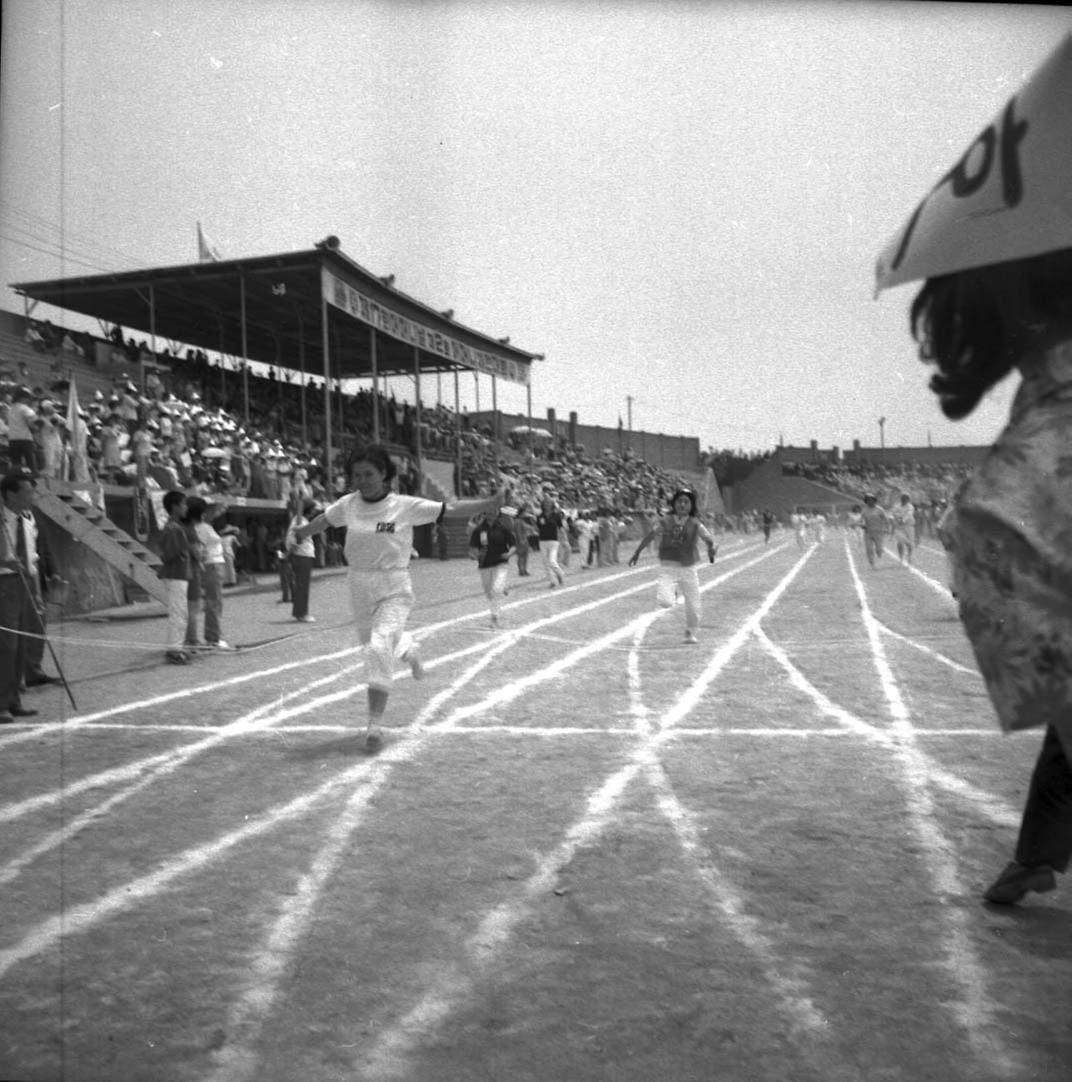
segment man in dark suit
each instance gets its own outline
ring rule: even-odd
[[[34,716],[36,711],[23,707],[21,700],[21,686],[26,663],[26,646],[35,625],[26,539],[26,513],[31,513],[35,488],[32,475],[24,471],[15,471],[4,476],[0,483],[0,724],[12,723],[16,718]]]
[[[42,665],[45,649],[47,608],[45,603],[49,587],[54,587],[59,580],[44,537],[39,528],[32,509],[35,487],[31,478],[30,508],[23,512],[29,574],[27,578],[32,604],[29,615],[31,638],[27,639],[25,646],[25,661],[23,671],[24,684],[29,687],[61,683],[60,677],[46,674]]]

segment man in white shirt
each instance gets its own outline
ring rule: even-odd
[[[311,579],[311,572],[315,562],[315,547],[312,537],[306,536],[299,537],[296,531],[310,522],[309,516],[315,514],[315,504],[311,501],[307,501],[291,520],[288,526],[285,543],[286,554],[291,563],[293,573],[292,596],[292,614],[294,619],[300,622],[315,622],[315,618],[308,613]]]
[[[12,470],[22,468],[33,472],[36,468],[36,445],[34,432],[38,419],[37,415],[30,405],[33,397],[28,389],[20,387],[13,395],[13,401],[8,411],[9,443],[9,455]]]

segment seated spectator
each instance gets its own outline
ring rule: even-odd
[[[41,353],[49,352],[52,346],[40,327],[31,321],[28,324],[25,336],[25,341],[30,344],[35,351]],[[21,367],[25,367],[24,363]]]
[[[61,348],[64,353],[71,355],[77,358],[85,358],[85,352],[82,346],[74,340],[70,331],[66,331],[61,342]]]

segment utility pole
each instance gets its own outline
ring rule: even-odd
[[[634,399],[632,395],[627,395],[627,422],[628,446],[631,447],[632,423],[632,406]]]
[[[883,416],[878,419],[878,423],[880,431],[880,446],[883,450],[885,448],[884,435],[884,426],[887,419]]]

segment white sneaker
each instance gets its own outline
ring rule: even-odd
[[[412,675],[415,680],[422,680],[425,674],[423,663],[418,648],[415,644],[406,654],[403,660],[407,661],[410,666]]]
[[[215,643],[209,644],[213,649],[221,651],[234,651],[234,647],[226,641],[221,640]]]
[[[298,622],[309,623],[316,622],[316,618],[311,615],[305,615],[307,616],[297,617],[294,619]]]
[[[685,635],[685,643],[698,643],[698,638],[695,632],[691,630],[686,630]]]

